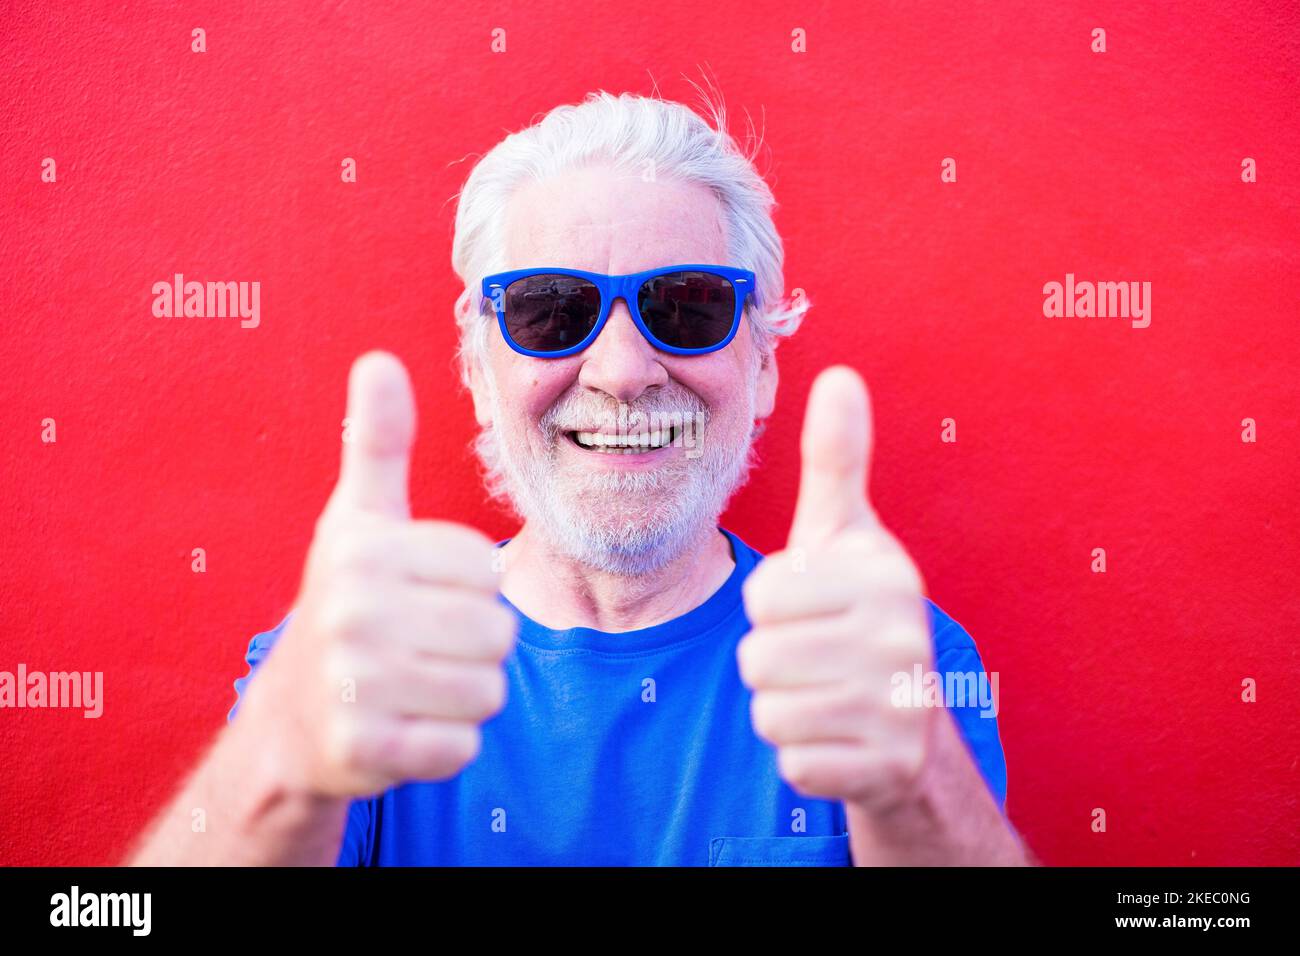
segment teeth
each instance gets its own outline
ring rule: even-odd
[[[671,427],[666,430],[654,430],[633,435],[609,435],[602,433],[579,431],[574,434],[578,443],[593,450],[609,453],[632,454],[648,448],[660,448],[670,443],[675,432]]]

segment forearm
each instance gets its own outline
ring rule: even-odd
[[[952,717],[946,709],[934,715],[932,748],[911,797],[886,810],[871,810],[846,803],[852,853],[855,865],[870,866],[908,865],[913,866],[1010,866],[1031,865],[1032,861],[1012,827],[1000,811],[960,737]]]
[[[338,856],[349,800],[305,794],[287,784],[280,750],[261,730],[240,719],[252,716],[241,712],[235,721],[223,728],[209,751],[178,794],[152,822],[125,863],[138,866],[214,866],[332,865]]]

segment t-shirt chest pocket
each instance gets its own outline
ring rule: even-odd
[[[731,837],[711,838],[709,852],[709,866],[850,866],[849,837],[847,833],[836,836]]]

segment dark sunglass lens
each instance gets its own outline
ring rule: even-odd
[[[527,277],[512,282],[504,293],[504,315],[506,327],[513,341],[522,348],[540,352],[558,352],[579,344],[593,329],[599,316],[601,304],[599,291],[595,285],[586,279],[560,274],[546,274]]]
[[[637,296],[640,314],[653,335],[663,343],[677,348],[702,349],[719,345],[730,332],[735,314],[736,292],[730,280],[720,275],[696,271],[682,271],[654,277],[643,284]]]

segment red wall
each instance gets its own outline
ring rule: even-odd
[[[380,4],[229,5],[19,4],[0,16],[0,290],[7,326],[0,343],[4,475],[0,488],[0,670],[103,670],[107,703],[98,721],[69,710],[0,710],[0,861],[13,864],[115,862],[223,721],[249,636],[276,623],[293,597],[311,526],[335,478],[347,364],[364,349],[391,348],[410,365],[423,414],[413,491],[417,514],[470,521],[503,538],[513,525],[483,505],[470,453],[472,406],[454,385],[450,243],[455,195],[475,156],[546,109],[602,87],[689,99],[706,63],[738,120],[764,121],[790,284],[817,303],[800,333],[780,349],[782,387],[760,470],[724,520],[762,551],[782,546],[795,495],[798,427],[811,376],[830,361],[852,361],[871,382],[879,428],[873,496],[926,574],[932,596],[976,637],[988,669],[999,671],[1011,817],[1048,864],[1293,864],[1298,862],[1297,610],[1297,118],[1300,18],[1293,3],[1082,4],[824,4],[672,3],[444,6],[393,14]],[[178,272],[203,280],[261,281],[261,324],[153,317],[151,285]],[[1084,280],[1152,282],[1152,322],[1044,318],[1042,285],[1070,273]],[[507,53],[489,52],[491,28],[507,28]],[[359,182],[340,182],[340,161],[357,159]],[[940,183],[942,158],[957,159],[958,182]],[[1107,29],[1107,53],[1090,52],[1092,28]],[[1257,160],[1258,183],[1241,182],[1242,158]],[[207,30],[207,53],[190,52],[193,27]],[[1094,547],[1107,549],[1107,573],[1089,570]],[[957,420],[957,443],[939,442],[945,417]],[[1258,421],[1258,442],[1240,441],[1244,417]],[[190,571],[194,547],[207,549],[207,573]],[[793,28],[807,30],[807,53],[790,51]],[[40,181],[45,156],[57,160],[57,182]],[[56,419],[57,443],[40,441],[44,418]],[[1257,703],[1240,700],[1245,677],[1257,681]],[[1090,829],[1096,807],[1107,811],[1106,833]]]

